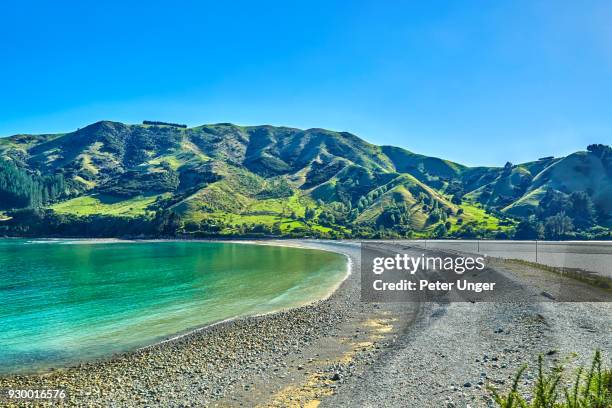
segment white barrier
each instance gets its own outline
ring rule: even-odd
[[[468,240],[401,240],[407,244],[426,249],[437,249],[457,251],[466,253],[485,254],[489,256],[511,259],[518,259],[554,267],[560,267],[575,268],[596,273],[607,277],[612,278],[612,241],[524,241]]]

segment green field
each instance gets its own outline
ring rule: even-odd
[[[83,196],[52,205],[50,208],[60,214],[73,214],[78,216],[99,215],[108,215],[129,217],[132,216],[144,215],[148,212],[147,208],[157,200],[160,195],[136,197],[128,200],[119,200],[113,197],[101,195],[94,195],[92,196]]]

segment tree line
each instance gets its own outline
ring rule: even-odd
[[[152,121],[144,120],[143,123],[145,125],[156,125],[154,126],[161,125],[170,126],[182,128],[187,128],[187,125],[183,124],[172,123],[159,121]]]
[[[49,176],[43,176],[36,174],[31,174],[24,169],[19,167],[11,161],[0,159],[0,210],[6,210],[20,208],[31,208],[41,206],[53,201],[66,194],[67,186],[63,174],[57,174]]]

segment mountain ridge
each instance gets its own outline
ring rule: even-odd
[[[86,217],[133,218],[152,219],[162,213],[175,220],[176,233],[203,235],[241,235],[250,234],[331,236],[512,236],[523,230],[528,220],[537,236],[554,229],[550,224],[554,221],[561,225],[557,238],[582,231],[608,232],[612,219],[612,148],[602,145],[590,145],[587,150],[559,158],[549,157],[530,162],[502,167],[470,167],[459,163],[415,153],[399,147],[374,145],[353,134],[317,128],[305,129],[271,125],[241,126],[225,123],[202,125],[190,128],[161,122],[148,122],[140,125],[109,121],[99,121],[73,132],[36,135],[20,134],[0,139],[0,197],[0,208],[13,222],[3,221],[0,227],[12,234],[17,226],[17,212],[35,209],[50,217],[65,217],[68,223],[83,223]],[[19,189],[19,183],[32,184],[30,201],[14,198],[29,195]]]

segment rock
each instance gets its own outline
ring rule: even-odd
[[[338,372],[336,372],[329,378],[333,381],[340,381],[342,379],[342,375]]]
[[[555,297],[551,294],[545,291],[542,291],[540,294],[543,296],[552,300],[555,300]]]

